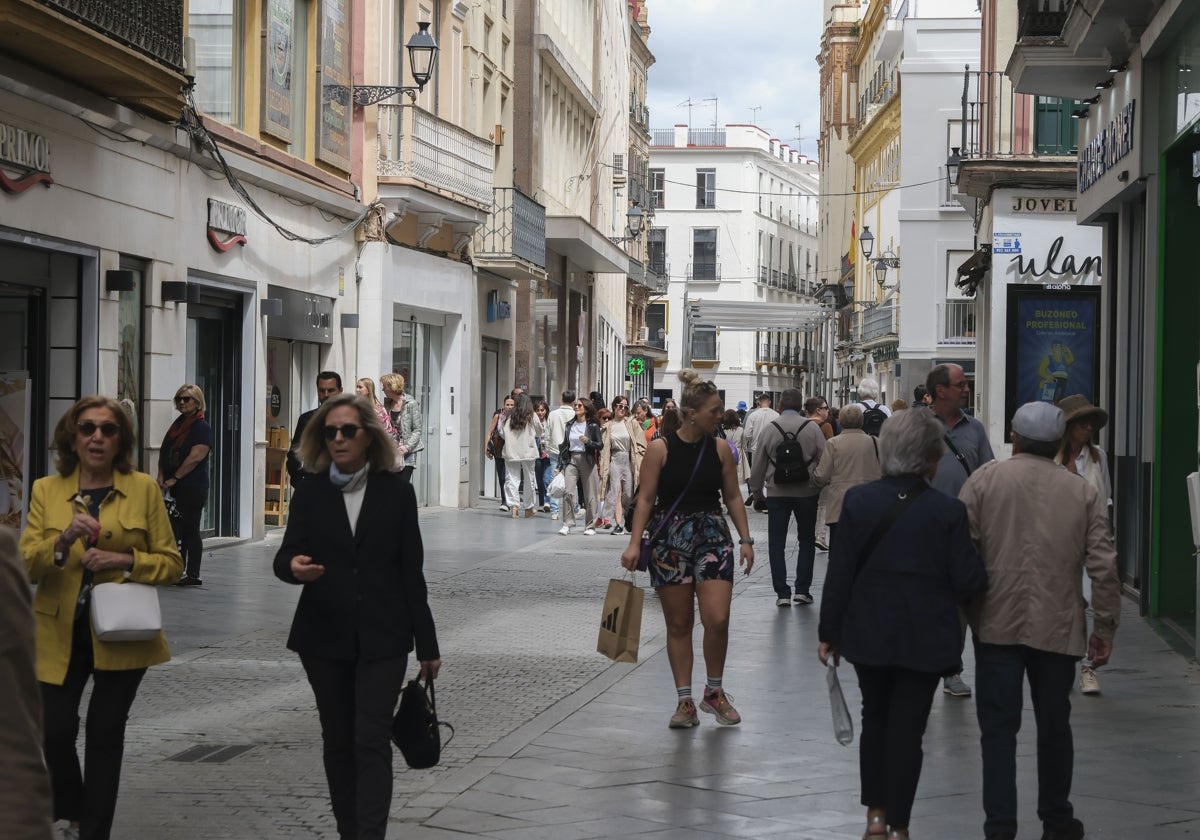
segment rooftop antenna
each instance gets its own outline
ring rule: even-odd
[[[714,106],[713,128],[717,128],[719,126],[718,117],[718,98],[715,96],[700,101],[703,103],[712,102]]]
[[[686,106],[688,109],[688,120],[687,124],[690,131],[692,120],[692,108],[694,104],[690,98],[690,97],[677,105],[676,108]]]
[[[757,114],[762,108],[762,106],[752,106],[748,109],[752,111],[752,124],[757,125]]]

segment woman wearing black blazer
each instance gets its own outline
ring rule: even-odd
[[[822,663],[844,657],[854,664],[862,696],[860,759],[861,802],[867,809],[866,838],[906,838],[923,757],[922,740],[938,680],[961,670],[961,644],[958,603],[986,590],[986,570],[972,543],[965,504],[928,486],[944,450],[944,428],[929,411],[899,411],[885,422],[878,439],[882,479],[850,488],[845,495],[835,534],[822,597],[818,654]]]
[[[415,647],[422,677],[435,678],[441,663],[422,567],[423,554],[414,489],[392,471],[396,450],[370,404],[353,393],[327,399],[304,430],[297,452],[311,475],[293,497],[286,533],[273,565],[277,578],[303,587],[287,646],[298,653],[314,693],[322,727],[324,765],[339,836],[344,840],[384,840],[392,792],[391,722],[405,675],[408,654]]]
[[[566,488],[562,506],[563,524],[558,533],[566,536],[576,524],[575,512],[578,502],[578,488],[582,489],[585,514],[583,534],[590,536],[596,534],[595,527],[598,511],[598,463],[603,444],[602,431],[597,419],[596,410],[591,400],[587,398],[577,398],[573,404],[574,418],[566,423],[564,438],[559,451],[560,467],[565,476]]]

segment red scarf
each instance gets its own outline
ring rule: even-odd
[[[191,427],[198,421],[204,419],[204,410],[198,409],[190,415],[182,414],[173,421],[166,434],[164,445],[177,451],[186,439]]]

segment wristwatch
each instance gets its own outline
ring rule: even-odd
[[[753,546],[755,542],[753,538],[740,538],[739,541],[739,545],[748,545]]]
[[[60,548],[60,541],[56,538],[54,545],[54,554],[53,552],[54,563],[57,567],[61,568],[65,567],[67,556],[69,549]]]

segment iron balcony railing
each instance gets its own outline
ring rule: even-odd
[[[938,322],[939,328],[938,343],[945,345],[975,345],[976,303],[972,300],[950,300],[938,305]]]
[[[493,201],[494,147],[492,142],[473,134],[414,105],[380,104],[378,108],[378,176],[412,178],[434,188],[447,191],[484,210],[490,209]]]
[[[1067,20],[1075,0],[1018,0],[1018,41],[1034,38],[1061,38]]]
[[[709,128],[687,129],[687,146],[713,147],[724,147],[726,142],[726,134],[725,129]],[[650,129],[650,145],[660,147],[674,147],[676,142],[676,135],[674,127],[666,129]]]
[[[871,78],[867,82],[865,90],[858,100],[858,119],[860,128],[897,94],[899,86],[899,73],[894,65],[890,70],[880,63]]]
[[[39,0],[43,5],[71,17],[93,31],[119,42],[177,71],[183,71],[184,0]]]
[[[483,225],[475,230],[473,245],[473,255],[478,261],[519,259],[539,268],[545,268],[546,209],[514,187],[498,187],[493,190],[494,199],[492,209]]]
[[[721,264],[713,262],[698,262],[688,264],[687,269],[687,280],[690,282],[719,282],[721,279]]]
[[[666,291],[667,285],[669,281],[670,271],[670,265],[660,260],[655,260],[651,259],[646,266],[646,285],[654,291],[661,293]]]
[[[968,66],[963,72],[961,158],[1002,159],[1076,155],[1078,150],[1078,120],[1071,115],[1079,105],[1077,101],[1019,93],[1014,90],[1010,79],[1001,71],[971,71]]]

